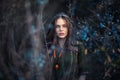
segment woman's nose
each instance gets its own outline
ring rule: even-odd
[[[60,30],[63,30],[63,26],[60,26]]]

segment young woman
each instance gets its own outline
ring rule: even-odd
[[[56,15],[53,19],[51,23],[51,25],[50,29],[48,33],[48,43],[49,51],[48,51],[50,56],[51,62],[50,60],[52,67],[52,71],[51,80],[78,80],[77,77],[77,48],[76,48],[71,45],[71,41],[72,27],[73,27],[72,22],[69,17],[65,14],[63,13],[59,13],[61,14]]]

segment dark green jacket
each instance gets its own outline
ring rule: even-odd
[[[77,53],[75,51],[67,50],[68,51],[64,51],[62,54],[62,56],[58,56],[60,55],[59,51],[56,51],[56,55],[57,54],[55,58],[52,50],[52,53],[53,55],[51,57],[52,70],[52,74],[51,79],[54,80],[78,80],[77,77],[77,68],[78,70],[77,65]],[[57,64],[57,68],[56,66]]]

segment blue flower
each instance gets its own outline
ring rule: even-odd
[[[102,28],[106,27],[105,26],[101,21],[99,27]]]
[[[89,30],[87,26],[83,25],[81,30],[78,31],[79,40],[80,39],[81,39],[85,41],[86,40],[87,40]]]

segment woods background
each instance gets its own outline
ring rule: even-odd
[[[43,54],[44,51],[43,44],[46,40],[46,35],[48,30],[51,26],[49,24],[54,15],[60,12],[63,12],[69,15],[73,21],[74,25],[73,36],[73,43],[77,43],[79,48],[79,51],[84,54],[83,55],[84,57],[89,54],[92,55],[90,56],[95,55],[93,59],[98,61],[96,62],[100,65],[104,65],[104,72],[102,72],[103,80],[120,80],[120,26],[120,1],[118,0],[5,0],[0,3],[0,8],[1,12],[0,17],[0,80],[24,80],[25,76],[25,80],[29,80],[31,74],[35,73],[35,74],[39,73],[39,70],[42,70],[44,65],[47,63],[44,59],[44,56],[48,54]],[[33,63],[35,63],[34,68],[37,67],[37,72],[34,72],[33,67]],[[101,66],[95,66],[97,71],[98,70],[99,70]],[[38,61],[34,60],[38,56],[40,56]],[[40,67],[38,69],[38,63]],[[33,55],[35,57],[30,57]],[[28,69],[29,65],[31,67]],[[42,73],[45,71],[41,71]],[[36,80],[38,80],[37,77]],[[102,79],[97,79],[100,80]]]

